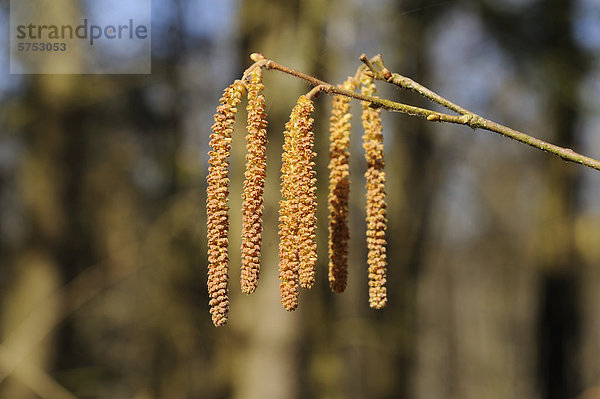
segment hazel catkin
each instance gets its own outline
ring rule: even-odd
[[[385,185],[386,179],[384,169],[382,124],[381,123],[381,108],[372,108],[368,102],[363,102],[362,124],[364,129],[363,144],[367,166],[365,174],[366,182],[366,209],[367,237],[369,276],[369,304],[371,308],[378,309],[385,307],[387,303],[386,278],[387,261],[386,256],[386,198]],[[364,73],[361,77],[362,93],[373,97],[377,92],[371,75]]]
[[[214,118],[210,143],[212,149],[209,153],[209,173],[207,179],[207,225],[208,247],[208,287],[210,311],[215,326],[223,326],[227,321],[229,307],[228,290],[228,213],[227,197],[229,192],[229,180],[228,175],[229,157],[231,150],[231,139],[237,107],[245,90],[244,84],[240,81],[236,81],[225,90]]]
[[[248,91],[248,107],[247,144],[246,167],[242,198],[242,238],[241,291],[247,294],[253,293],[256,289],[258,283],[260,267],[260,258],[262,239],[262,228],[263,198],[266,173],[266,130],[267,124],[265,112],[265,99],[262,93],[264,87],[262,83],[262,72],[260,68],[256,68],[249,74]]]
[[[350,97],[338,95],[333,98],[330,121],[329,180],[328,206],[329,212],[329,241],[328,245],[329,255],[329,271],[328,275],[330,287],[334,293],[342,293],[345,289],[347,284],[348,264],[348,249],[349,231],[347,219],[348,215],[348,204],[350,183],[349,178],[349,148],[351,128]],[[355,83],[353,78],[349,78],[343,85],[344,89],[354,91]]]
[[[305,288],[313,286],[316,262],[315,218],[316,206],[316,194],[314,164],[313,160],[316,155],[313,150],[314,140],[314,134],[312,128],[313,120],[310,116],[314,109],[312,100],[305,96],[301,96],[292,111],[284,133],[281,186],[282,199],[280,203],[279,228],[279,271],[281,298],[284,308],[289,311],[296,309],[298,305],[299,285]]]

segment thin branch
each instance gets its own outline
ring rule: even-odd
[[[374,57],[381,70],[378,70],[372,62],[366,59],[364,54],[359,58],[373,73],[376,78],[393,84],[401,88],[415,92],[426,98],[443,106],[465,117],[466,118],[446,118],[441,115],[439,119],[435,116],[427,116],[428,121],[438,121],[463,124],[469,126],[474,129],[478,128],[494,132],[547,152],[551,153],[565,160],[581,164],[600,171],[600,162],[594,159],[578,153],[569,148],[562,147],[549,143],[508,127],[489,120],[467,110],[439,95],[431,90],[409,78],[396,73],[390,73],[386,74],[387,69],[384,65],[380,55]]]
[[[255,64],[249,68],[260,67],[277,70],[302,79],[314,86],[319,86],[318,92],[324,92],[330,95],[342,95],[362,101],[370,102],[373,107],[380,107],[389,111],[398,112],[420,117],[429,121],[451,123],[464,125],[476,129],[482,129],[497,133],[559,157],[563,160],[580,164],[600,171],[600,161],[578,153],[569,148],[560,147],[477,115],[457,105],[411,79],[396,73],[392,73],[384,66],[382,56],[378,55],[369,60],[364,54],[359,58],[372,73],[375,78],[395,85],[406,90],[410,90],[459,114],[455,115],[446,114],[377,97],[360,94],[335,86],[311,76],[282,65],[261,55],[253,57]]]
[[[373,62],[377,61],[376,60],[374,56],[374,60],[370,60],[363,52],[359,58],[359,60],[363,62],[373,73],[375,78],[378,79],[383,79],[383,76],[378,69],[374,66]],[[379,55],[375,56],[378,57],[382,57]]]
[[[415,92],[461,115],[469,114],[469,111],[446,99],[434,92],[409,78],[393,72],[390,77],[386,81],[407,90]]]
[[[272,60],[267,60],[264,66],[267,70],[274,69],[302,79],[314,86],[323,86],[320,90],[330,95],[342,95],[359,100],[369,102],[375,107],[379,107],[391,111],[406,113],[410,115],[419,116],[426,119],[431,114],[444,115],[434,111],[408,105],[377,97],[360,94],[333,85],[311,76],[282,65]],[[445,115],[451,119],[453,115]]]
[[[58,382],[45,371],[36,365],[26,359],[22,359],[11,349],[0,344],[0,364],[3,368],[12,369],[14,364],[18,364],[18,367],[14,369],[14,376],[27,386],[42,399],[78,399],[75,395],[69,391]]]
[[[385,81],[393,84],[403,89],[415,92],[426,98],[447,108],[461,115],[469,114],[469,111],[446,99],[429,89],[409,78],[396,73],[390,73],[388,69],[384,66],[381,55],[377,55],[372,61],[368,59],[364,53],[359,58],[373,73],[374,77],[379,80]],[[375,67],[374,62],[380,67],[381,71]]]
[[[115,285],[143,269],[147,264],[140,260],[136,260],[134,264],[126,268],[112,268],[107,277],[106,270],[111,261],[105,260],[88,267],[42,303],[32,312],[12,331],[5,335],[4,341],[0,343],[0,384],[19,367],[28,367],[27,357],[55,328],[69,316],[81,308],[98,295],[104,290]],[[148,249],[153,247],[153,241],[159,232],[164,230],[164,224],[173,218],[173,214],[179,209],[178,205],[185,201],[193,201],[198,193],[191,191],[185,196],[180,196],[171,201],[169,207],[152,223],[142,243],[134,242],[128,243],[117,251],[144,254]],[[50,308],[55,301],[63,298],[70,298],[58,312],[51,312]],[[40,328],[42,321],[48,322],[46,326]],[[17,354],[15,348],[19,349]]]

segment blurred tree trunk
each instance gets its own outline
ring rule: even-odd
[[[234,397],[245,399],[275,397],[294,399],[301,396],[305,387],[300,365],[306,360],[301,352],[300,343],[303,339],[298,322],[299,313],[305,312],[307,305],[304,294],[300,299],[300,308],[291,315],[284,311],[279,301],[278,258],[278,238],[277,234],[281,151],[284,126],[298,97],[311,89],[304,83],[275,72],[265,73],[266,98],[269,123],[268,130],[267,179],[266,183],[262,261],[260,283],[257,290],[252,296],[241,298],[239,292],[239,253],[241,224],[237,216],[233,215],[230,234],[231,262],[231,290],[236,306],[232,310],[230,322],[234,334],[246,336],[247,340],[242,345],[236,344],[233,375],[234,387]],[[262,1],[242,1],[239,13],[242,46],[239,61],[240,72],[251,63],[248,57],[252,52],[260,52],[269,57],[308,73],[316,74],[323,41],[323,25],[328,11],[325,3],[320,1],[294,1],[279,3]],[[244,165],[244,113],[240,112],[240,122],[236,130],[238,144],[231,159],[241,160],[232,162],[232,192],[230,203],[233,214],[239,207]],[[320,263],[319,278],[324,278]]]
[[[61,336],[53,332],[61,311],[63,298],[56,293],[69,273],[69,267],[73,265],[69,254],[76,244],[68,239],[73,228],[73,219],[70,215],[73,196],[72,185],[74,177],[80,172],[78,167],[70,168],[71,157],[78,155],[78,150],[71,147],[68,132],[72,129],[70,115],[75,91],[75,80],[72,75],[58,76],[39,75],[34,77],[22,109],[30,115],[30,126],[26,129],[28,151],[19,166],[18,175],[18,194],[23,204],[27,216],[24,220],[26,235],[11,260],[5,259],[11,271],[11,282],[8,291],[3,295],[2,324],[1,336],[4,347],[0,376],[8,378],[5,383],[0,384],[0,396],[21,399],[40,397],[45,398],[74,398],[70,392],[64,388],[48,374],[57,361],[55,345]],[[78,15],[78,9],[73,2],[60,0],[40,7],[55,15]],[[45,62],[49,63],[56,62],[49,56]],[[72,63],[81,62],[75,56]],[[69,350],[67,344],[60,352]],[[44,314],[37,311],[43,306]]]
[[[581,285],[587,278],[582,262],[575,249],[575,222],[579,211],[580,197],[581,169],[549,158],[545,176],[545,192],[540,211],[538,245],[540,273],[538,328],[538,368],[543,397],[551,399],[575,397],[582,389],[578,357],[580,353],[581,293]],[[578,141],[577,132],[580,117],[577,113],[581,110],[578,92],[582,80],[585,75],[585,64],[572,39],[572,28],[570,23],[573,3],[569,1],[548,3],[549,19],[554,22],[550,26],[547,39],[548,46],[543,53],[547,55],[540,67],[544,69],[548,80],[553,83],[548,86],[547,109],[553,139],[559,145],[569,148],[575,147]]]
[[[46,371],[52,364],[56,336],[52,333],[61,305],[56,293],[62,282],[73,275],[73,256],[80,243],[69,239],[75,226],[71,215],[73,200],[72,185],[80,169],[70,162],[72,156],[78,154],[78,150],[70,147],[69,131],[79,134],[70,124],[70,111],[74,88],[73,76],[67,75],[62,77],[39,76],[34,81],[28,101],[28,106],[33,118],[28,134],[28,153],[21,163],[19,173],[19,192],[27,212],[28,234],[26,241],[22,243],[24,250],[18,253],[12,261],[14,281],[5,300],[3,335],[9,350],[14,350],[24,356],[24,368],[29,363]],[[47,307],[51,314],[46,314],[43,319],[38,319],[25,336],[14,337],[23,322],[39,307],[50,299],[57,301],[56,306]],[[25,394],[15,394],[14,387],[6,385],[7,397],[26,398]],[[20,384],[30,389],[37,383],[33,378],[29,382],[26,377]],[[69,348],[68,344],[61,348],[62,357]],[[19,367],[15,371],[15,377],[19,376]],[[27,342],[27,337],[33,337],[31,342]],[[73,236],[83,237],[80,233]]]
[[[544,156],[540,174],[543,190],[537,198],[539,213],[525,238],[532,242],[529,248],[516,238],[523,231],[515,229],[514,241],[508,241],[502,231],[504,221],[462,247],[458,245],[444,246],[443,240],[452,242],[451,237],[440,237],[440,247],[430,253],[430,260],[420,277],[419,332],[419,366],[417,376],[417,397],[478,398],[531,397],[537,391],[544,398],[574,398],[581,388],[580,366],[577,362],[580,351],[581,282],[588,280],[574,246],[574,222],[578,213],[579,175],[581,168]],[[477,5],[485,24],[509,53],[534,70],[532,89],[542,87],[542,117],[547,128],[545,139],[566,147],[572,147],[577,143],[578,89],[586,71],[585,60],[572,38],[573,2],[566,0],[538,2],[515,12],[481,2]],[[502,174],[483,167],[479,170],[481,190],[492,191],[491,183],[510,191],[519,179],[510,179],[511,175],[519,175],[518,167],[510,165],[494,165]],[[522,204],[504,201],[505,215],[519,215]],[[524,67],[523,73],[532,73]]]
[[[595,279],[589,277],[575,248],[575,222],[580,211],[582,169],[546,156],[543,174],[543,189],[535,234],[535,260],[539,276],[537,318],[537,355],[538,385],[542,397],[552,399],[575,397],[582,390],[581,365],[578,361],[581,350],[582,284],[586,281]],[[536,79],[544,94],[543,118],[548,129],[548,139],[561,146],[571,148],[577,145],[581,106],[579,91],[581,83],[588,69],[586,57],[573,38],[575,16],[575,2],[571,0],[547,0],[533,5],[522,15],[493,11],[490,7],[484,15],[490,27],[513,54],[521,56],[536,69]]]
[[[423,361],[435,349],[426,343],[435,335],[433,330],[423,328],[423,323],[435,309],[441,310],[447,300],[442,287],[437,287],[439,295],[422,298],[423,284],[427,284],[430,274],[427,267],[428,255],[432,249],[432,217],[436,200],[440,193],[440,169],[442,165],[432,132],[432,126],[419,119],[393,115],[397,126],[392,133],[393,145],[388,147],[388,161],[386,166],[391,174],[388,186],[388,207],[390,215],[398,215],[389,221],[390,234],[389,256],[395,272],[390,278],[390,295],[398,297],[390,304],[398,308],[397,316],[402,322],[400,329],[407,332],[403,335],[401,361],[396,367],[401,371],[396,389],[402,397],[440,397],[435,390],[443,384],[444,379],[440,379],[440,366]],[[388,58],[402,61],[391,70],[398,71],[420,82],[427,82],[429,73],[427,51],[431,43],[427,32],[428,26],[433,25],[438,14],[432,6],[436,2],[428,1],[403,1],[398,4],[394,18],[399,37],[411,37],[410,41],[403,39]],[[394,97],[403,96],[405,102],[426,108],[431,105],[422,98],[407,96],[405,92],[393,92]],[[405,14],[405,10],[418,10],[418,12]]]

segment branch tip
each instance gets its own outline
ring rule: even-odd
[[[266,57],[260,53],[256,53],[256,52],[250,55],[251,60],[255,62],[261,61],[262,60],[266,60]]]
[[[368,59],[366,55],[363,54],[360,58],[360,62],[361,60],[369,69],[373,74],[378,75],[379,73],[379,72],[375,67],[371,61],[371,60]]]
[[[392,77],[392,73],[385,67],[384,66],[381,72],[383,76],[383,78],[387,81],[389,81]]]

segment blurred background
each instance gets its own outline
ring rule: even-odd
[[[256,51],[283,64],[337,84],[356,71],[359,55],[383,53],[388,69],[407,75],[473,112],[551,142],[600,159],[600,3],[595,0],[380,0],[374,1],[152,0],[152,75],[8,75],[8,0],[0,3],[0,136],[0,397],[9,399],[134,398],[352,398],[573,398],[600,383],[600,174],[488,132],[428,122],[399,114],[384,113],[388,202],[389,306],[380,312],[368,309],[363,176],[365,165],[360,139],[360,104],[353,104],[350,271],[347,292],[334,296],[327,284],[327,168],[329,97],[319,97],[315,117],[319,202],[319,261],[316,288],[301,293],[299,310],[285,313],[279,301],[277,273],[277,236],[278,188],[283,126],[298,96],[310,90],[306,84],[276,71],[265,73],[269,145],[261,281],[252,297],[240,294],[239,275],[245,109],[240,108],[231,165],[230,320],[224,328],[214,328],[208,314],[205,198],[208,144],[213,115],[223,89],[252,64],[247,55]],[[417,97],[380,84],[380,95],[419,106],[434,106]],[[56,0],[57,7],[81,7],[77,1]]]

